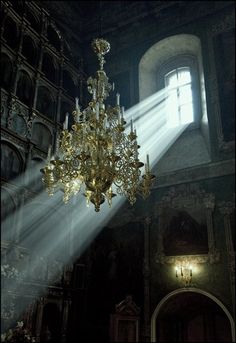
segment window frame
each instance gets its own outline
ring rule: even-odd
[[[193,111],[193,118],[194,118],[192,123],[188,124],[187,130],[198,129],[200,126],[202,116],[201,101],[200,80],[199,73],[198,64],[196,56],[184,54],[185,55],[178,55],[169,59],[162,64],[157,70],[157,75],[156,79],[157,85],[157,89],[158,91],[166,87],[165,84],[165,76],[172,71],[179,68],[186,67],[190,68],[191,82],[192,93]]]

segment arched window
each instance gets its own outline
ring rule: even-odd
[[[55,102],[51,93],[49,89],[43,86],[40,86],[38,90],[37,105],[36,107],[39,112],[44,115],[51,119],[53,119],[55,114]]]
[[[17,86],[16,94],[23,103],[30,107],[32,103],[33,91],[33,84],[31,79],[27,72],[24,70],[20,70],[19,75]]]
[[[198,125],[204,115],[206,115],[202,101],[205,95],[200,93],[205,91],[199,87],[201,83],[204,85],[204,77],[202,68],[201,47],[199,38],[195,36],[186,34],[182,34],[166,38],[155,44],[145,53],[140,62],[139,69],[139,81],[140,101],[158,91],[165,89],[165,111],[167,124],[171,127],[183,124],[187,124],[195,122],[195,127]]]
[[[22,53],[27,59],[28,63],[32,65],[32,66],[36,66],[37,64],[37,49],[34,42],[30,36],[26,35],[25,35],[23,39],[22,52]]]
[[[3,54],[5,53],[1,54],[0,61],[1,68],[0,69],[0,86],[5,89],[5,90],[10,91],[12,76],[13,67],[11,59],[5,54]]]
[[[201,41],[197,36],[189,34],[179,34],[162,39],[150,47],[143,55],[139,64],[139,95],[140,101],[147,100],[146,103],[150,100],[150,105],[148,110],[144,111],[134,118],[136,127],[139,133],[139,127],[143,127],[144,114],[146,126],[151,121],[155,140],[163,133],[163,137],[169,137],[169,143],[165,142],[168,150],[158,162],[158,167],[159,173],[162,173],[209,162],[210,158],[210,143],[206,99],[204,73],[202,59],[202,54]],[[151,154],[158,158],[153,146]],[[193,149],[187,149],[190,145]],[[154,124],[156,127],[154,131]]]

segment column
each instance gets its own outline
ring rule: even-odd
[[[35,330],[36,342],[40,342],[41,328],[42,327],[43,311],[45,303],[45,301],[44,297],[41,297],[38,302],[38,306],[36,316],[36,328]]]
[[[215,205],[215,200],[214,195],[210,194],[204,199],[204,204],[206,208],[206,218],[207,224],[208,244],[208,248],[209,252],[208,252],[210,264],[215,263],[219,261],[219,253],[216,249],[215,245],[215,241],[213,225],[213,220],[212,216]]]
[[[61,337],[61,343],[65,343],[66,341],[66,337],[67,329],[68,319],[69,311],[71,304],[71,300],[69,299],[65,300],[64,299],[63,306],[63,311],[62,320]]]
[[[142,334],[144,342],[149,342],[150,340],[150,263],[149,259],[150,251],[150,228],[151,220],[148,216],[144,221],[144,261],[143,266],[144,288],[144,319],[143,334]]]
[[[233,204],[229,202],[225,203],[225,202],[221,204],[220,209],[221,214],[223,215],[224,221],[225,236],[227,253],[229,271],[230,283],[232,301],[234,318],[235,318],[235,253],[233,244],[232,233],[232,229],[231,224],[230,217],[232,214],[234,210],[234,204]]]

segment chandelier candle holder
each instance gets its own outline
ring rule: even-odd
[[[148,154],[145,166],[145,173],[141,176],[141,169],[144,165],[138,158],[138,150],[140,147],[137,142],[137,135],[134,129],[132,119],[130,125],[131,129],[129,134],[125,133],[126,122],[124,118],[124,107],[120,107],[120,95],[116,93],[116,105],[113,107],[104,103],[111,90],[114,91],[114,84],[109,84],[107,76],[103,68],[105,62],[104,55],[110,51],[110,45],[105,39],[94,39],[91,46],[98,57],[100,68],[96,73],[94,78],[89,77],[87,81],[87,87],[88,91],[91,95],[91,100],[86,108],[82,111],[79,105],[79,99],[75,98],[75,109],[72,113],[74,120],[71,130],[68,130],[68,120],[69,114],[67,113],[60,138],[55,151],[55,156],[51,159],[51,146],[49,149],[46,165],[41,171],[43,174],[43,182],[49,195],[53,195],[60,188],[64,193],[63,199],[65,203],[74,195],[81,191],[87,199],[87,204],[93,203],[95,207],[95,211],[99,212],[101,204],[107,200],[110,207],[112,204],[112,198],[118,194],[126,196],[132,205],[135,203],[137,195],[141,194],[145,200],[150,193],[150,188],[155,176],[151,174]]]
[[[192,265],[188,262],[182,262],[182,263],[176,266],[175,268],[175,272],[176,278],[180,278],[185,287],[188,286],[190,286],[192,281],[192,277],[193,269]]]

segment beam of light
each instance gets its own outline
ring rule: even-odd
[[[56,258],[64,265],[71,263],[78,259],[97,235],[124,203],[126,199],[120,196],[113,198],[112,209],[106,203],[102,204],[100,212],[95,212],[92,204],[87,208],[84,196],[81,194],[72,199],[68,204],[64,205],[61,192],[56,193],[53,197],[49,197],[44,190],[31,200],[26,203],[23,209],[24,216],[22,232],[18,244],[23,247],[25,246],[29,248],[31,256],[30,264],[26,266],[24,258],[18,260],[16,266],[18,270],[22,272],[25,270],[26,276],[25,280],[30,280],[37,283],[35,298],[40,295],[44,294],[56,275],[56,271],[51,273],[51,279],[45,279],[40,283],[37,278],[40,269],[46,262]],[[165,92],[161,91],[146,99],[125,112],[125,119],[127,122],[127,133],[130,129],[129,119],[133,118],[135,124],[139,127],[138,138],[138,142],[141,146],[139,153],[140,160],[145,160],[147,152],[150,157],[150,164],[153,168],[157,162],[180,135],[187,126],[182,126],[174,128],[168,128],[165,117],[165,109],[164,104]],[[20,286],[13,281],[8,281],[7,288],[8,292],[25,294],[24,288],[25,282]],[[28,178],[28,188],[33,183],[36,176],[36,165]],[[17,315],[20,316],[26,305],[17,307]],[[38,204],[32,211],[31,206]],[[137,119],[134,115],[138,112]],[[19,181],[25,176],[21,176],[18,181]],[[27,301],[32,303],[32,298]],[[12,253],[10,248],[8,254]]]

